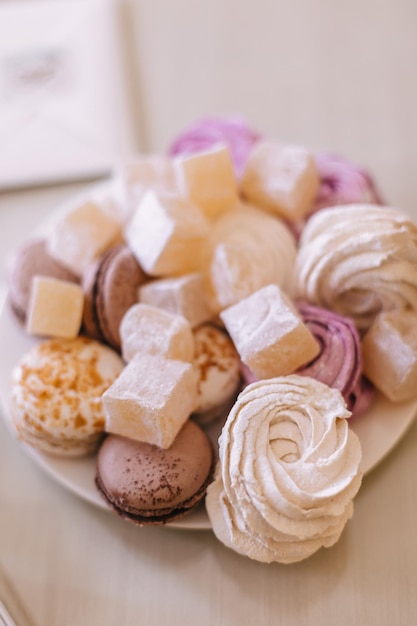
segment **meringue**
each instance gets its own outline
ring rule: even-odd
[[[316,379],[341,392],[349,410],[356,415],[365,410],[369,405],[373,396],[372,391],[373,387],[368,381],[362,381],[363,360],[359,333],[351,320],[346,317],[325,309],[304,303],[298,303],[297,308],[305,324],[320,345],[320,354],[309,363],[297,371],[298,374]]]
[[[295,264],[294,296],[352,318],[359,331],[366,331],[379,312],[403,308],[417,310],[417,227],[406,214],[396,209],[371,205],[358,204],[323,209],[311,217],[302,234]]]
[[[320,179],[320,185],[316,200],[312,208],[311,213],[326,207],[344,204],[362,203],[385,204],[375,184],[373,179],[369,173],[359,166],[347,159],[338,155],[323,153],[315,154],[315,159]]]
[[[237,211],[223,216],[214,224],[208,237],[205,241],[202,253],[202,269],[209,306],[215,314],[236,303],[268,284],[277,284],[285,290],[290,288],[296,251],[294,238],[286,226],[280,219],[267,214],[249,205],[242,205]]]
[[[228,417],[219,440],[219,461],[214,482],[209,486],[206,498],[206,506],[213,530],[218,539],[238,553],[262,562],[292,563],[306,558],[322,547],[329,547],[338,540],[347,521],[353,514],[353,500],[361,484],[361,449],[358,437],[348,426],[349,415],[340,392],[310,378],[293,375],[254,383],[248,386],[239,396]]]
[[[236,177],[240,178],[246,165],[249,154],[254,144],[260,139],[260,135],[255,131],[251,129],[243,118],[239,116],[227,116],[225,117],[207,117],[197,121],[181,133],[172,143],[169,148],[169,154],[172,156],[183,155],[191,155],[211,148],[219,143],[226,144],[230,149]]]

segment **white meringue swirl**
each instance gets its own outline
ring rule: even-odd
[[[352,318],[358,329],[365,331],[371,324],[379,312],[401,308],[405,308],[417,311],[417,227],[406,214],[396,209],[372,205],[349,205],[324,209],[312,216],[303,231],[295,265],[295,296]]]
[[[219,462],[214,482],[209,486],[206,498],[206,506],[213,530],[219,540],[239,553],[262,562],[292,563],[306,558],[323,546],[329,547],[337,541],[347,521],[353,513],[353,499],[361,485],[361,448],[358,438],[348,426],[346,418],[350,417],[340,392],[310,378],[292,375],[253,383],[244,389],[231,411],[219,439]]]
[[[266,285],[277,284],[285,290],[290,290],[296,253],[295,239],[287,227],[278,217],[266,213],[248,204],[242,204],[236,211],[228,213],[217,220],[204,244],[202,255],[202,264],[208,300],[214,313],[218,313],[225,308],[234,304]]]

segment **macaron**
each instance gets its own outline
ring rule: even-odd
[[[75,283],[79,283],[78,277],[56,260],[48,253],[47,246],[47,240],[43,238],[33,238],[22,244],[16,251],[10,263],[9,278],[9,302],[13,311],[19,320],[24,323],[26,319],[31,293],[32,279],[36,276],[42,276]]]
[[[10,424],[20,439],[26,443],[42,451],[60,456],[80,456],[88,454],[96,449],[104,433],[105,417],[101,396],[122,371],[124,364],[118,353],[103,345],[86,337],[78,337],[74,339],[53,339],[37,344],[25,353],[12,372],[10,404]]]
[[[235,400],[241,386],[240,359],[232,341],[225,331],[207,322],[194,330],[195,355],[193,363],[198,375],[198,389],[197,408],[193,414],[193,418],[200,424],[207,424],[221,418],[226,418],[229,411]]]
[[[99,491],[109,506],[121,517],[138,525],[158,525],[165,524],[182,517],[195,509],[205,496],[206,489],[212,477],[214,462],[214,453],[208,437],[200,427],[189,419],[180,431],[170,448],[166,449],[150,444],[117,435],[108,435],[100,446],[97,458],[96,485]]]
[[[118,245],[111,248],[88,268],[83,278],[83,286],[85,297],[83,320],[83,330],[86,335],[103,342],[120,351],[121,341],[119,330],[121,321],[126,311],[138,301],[138,287],[145,281],[146,276],[135,258],[126,245]]]

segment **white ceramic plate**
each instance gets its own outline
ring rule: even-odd
[[[417,400],[396,405],[390,403],[378,394],[367,412],[351,423],[361,442],[363,452],[362,469],[366,474],[381,461],[399,441],[413,421],[417,411]],[[56,457],[40,452],[27,445],[21,444],[38,466],[65,488],[94,505],[110,511],[96,489],[94,481],[95,473],[95,456],[79,459],[68,459]],[[6,302],[0,316],[0,395],[3,405],[3,414],[7,422],[7,410],[11,370],[21,357],[37,340],[26,335],[14,317]],[[203,530],[210,529],[210,523],[203,505],[182,520],[170,523],[170,527],[193,530]],[[217,437],[217,433],[210,432],[211,438]]]

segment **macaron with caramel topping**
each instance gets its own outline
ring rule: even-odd
[[[224,330],[211,323],[205,323],[194,330],[195,349],[194,364],[198,377],[198,405],[192,417],[201,425],[206,425],[222,418],[226,419],[227,415],[235,400],[241,387],[240,358],[232,341]]]
[[[78,337],[74,339],[53,339],[37,344],[25,353],[13,370],[12,375],[10,406],[10,424],[22,441],[44,452],[60,456],[79,456],[86,455],[96,450],[104,434],[105,418],[101,397],[104,392],[114,381],[124,367],[123,361],[115,351],[95,341],[85,337]]]
[[[162,525],[178,519],[193,511],[203,499],[212,476],[214,463],[214,453],[209,439],[202,429],[189,419],[182,428],[171,446],[167,449],[117,435],[108,435],[101,445],[98,453],[97,462],[96,486],[108,505],[121,517],[139,525]]]

